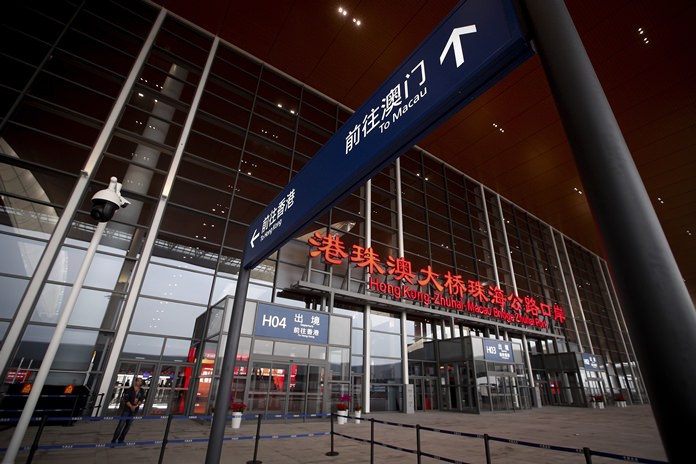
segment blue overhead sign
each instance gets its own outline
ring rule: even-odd
[[[582,353],[582,358],[583,366],[586,370],[597,371],[601,371],[602,367],[600,363],[599,357],[595,355],[586,353]]]
[[[533,53],[522,32],[512,0],[462,0],[423,42],[333,136],[250,225],[244,253],[244,267],[250,269],[271,254],[327,209],[355,190],[444,121],[474,99]]]
[[[509,363],[514,363],[514,358],[513,347],[511,342],[489,339],[483,339],[484,351],[484,359],[491,361],[495,361]]]
[[[328,344],[329,314],[320,312],[295,309],[261,303],[257,307],[254,335],[273,338],[304,342]]]

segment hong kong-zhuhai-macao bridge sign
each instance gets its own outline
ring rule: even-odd
[[[524,36],[512,0],[464,0],[458,4],[444,20],[330,139],[251,224],[245,247],[243,266],[247,269],[252,268],[276,250],[322,213],[363,184],[396,158],[533,54],[532,48]]]

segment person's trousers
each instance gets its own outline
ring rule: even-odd
[[[129,414],[125,412],[121,416],[131,416],[127,419],[120,420],[117,426],[112,439],[112,443],[117,442],[123,442],[129,430],[133,420],[132,418],[133,414]]]

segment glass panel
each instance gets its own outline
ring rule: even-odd
[[[159,358],[161,354],[164,341],[164,339],[159,337],[150,337],[130,334],[126,339],[122,355],[124,357],[139,359],[152,358],[154,357]]]
[[[331,380],[335,381],[338,380],[349,380],[349,350],[344,348],[337,348],[331,347],[329,356]]]
[[[189,355],[191,348],[191,340],[168,339],[165,345],[163,359],[169,359],[173,361],[180,362],[186,361]]]
[[[343,317],[336,317],[332,316],[331,319],[330,324],[329,343],[339,345],[350,345],[351,323],[351,319]]]
[[[308,365],[298,365],[294,364],[291,365],[290,378],[290,385],[289,385],[291,393],[303,393],[307,391],[308,385]]]
[[[269,340],[264,340],[256,339],[254,342],[254,354],[266,354],[270,355],[273,351],[273,342]]]
[[[26,288],[29,282],[28,280],[22,280],[8,277],[0,276],[0,293],[2,296],[2,304],[0,304],[0,318],[6,318],[11,319],[14,315]]]
[[[212,286],[213,276],[184,270],[176,268],[172,268],[158,265],[151,264],[148,267],[147,274],[143,283],[142,294],[162,298],[184,301],[201,304],[207,304],[209,295],[209,291]]]
[[[310,358],[313,359],[325,360],[326,358],[326,347],[322,346],[310,345]]]
[[[275,345],[273,353],[274,355],[279,356],[295,358],[307,358],[309,354],[309,345],[303,344],[299,344],[283,342],[277,341]]]
[[[0,234],[0,247],[3,251],[3,258],[0,262],[0,272],[10,274],[25,276],[31,276],[35,269],[37,263],[43,253],[45,246],[44,242],[37,241],[19,237],[12,237],[4,234]]]
[[[398,383],[402,381],[402,375],[401,362],[400,360],[388,359],[374,357],[372,358],[371,375],[371,380],[375,383]]]
[[[193,331],[197,318],[205,312],[205,308],[191,305],[151,299],[147,298],[139,298],[131,324],[131,329],[135,331],[173,336],[185,337],[189,338],[193,336]]]
[[[401,348],[400,335],[396,334],[390,334],[378,332],[372,332],[370,335],[370,344],[373,356],[401,358]]]
[[[319,366],[309,366],[308,384],[307,391],[308,390],[306,412],[308,414],[317,414],[323,412],[324,376],[324,368]]]
[[[116,377],[116,383],[112,391],[112,394],[105,412],[109,415],[117,415],[120,411],[120,403],[124,390],[130,386],[134,380],[137,367],[137,363],[130,363],[126,362],[120,364]]]

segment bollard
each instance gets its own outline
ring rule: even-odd
[[[334,451],[334,420],[333,422],[334,413],[332,412],[330,416],[330,442],[331,450],[325,454],[328,456],[336,456],[340,453]]]
[[[38,448],[39,442],[44,428],[47,421],[47,415],[42,416],[40,424],[31,446],[29,454],[26,463],[29,464],[33,461],[34,454]]]
[[[416,441],[417,449],[416,447],[417,453],[417,464],[421,464],[421,448],[420,429],[420,425],[416,423],[416,437],[417,443]]]
[[[163,462],[165,452],[165,448],[168,441],[168,436],[173,418],[173,415],[169,415],[167,419],[167,423],[166,423],[164,435],[160,452],[158,464],[162,464]]]
[[[484,442],[485,448],[486,462],[487,464],[491,464],[490,446],[489,441],[489,436],[488,434],[484,434]]]
[[[370,444],[370,464],[374,464],[374,418],[370,418],[371,425]]]
[[[263,415],[259,414],[257,416],[257,427],[255,440],[253,460],[249,461],[247,461],[247,464],[260,464],[263,462],[257,460],[258,446],[260,439],[260,430],[261,426],[262,416]]]
[[[591,455],[592,455],[591,451],[589,447],[585,447],[583,448],[583,452],[587,464],[591,464],[592,462],[592,460]]]

